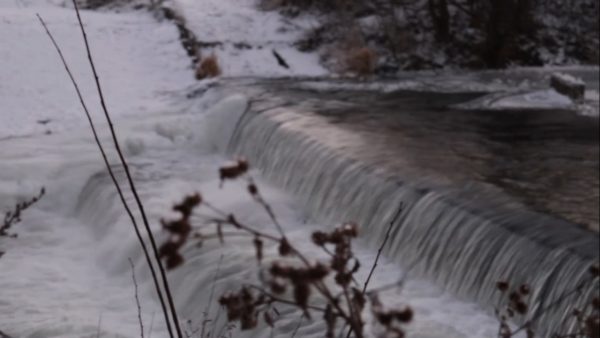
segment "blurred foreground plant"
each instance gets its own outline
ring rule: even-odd
[[[283,304],[299,309],[305,318],[311,318],[316,315],[320,316],[326,325],[325,337],[330,338],[341,336],[360,338],[365,337],[365,321],[364,310],[368,309],[385,332],[382,336],[401,338],[405,336],[404,326],[413,320],[413,310],[408,307],[401,309],[387,309],[377,296],[377,290],[368,291],[368,285],[393,225],[401,213],[402,205],[393,218],[366,281],[360,285],[355,276],[362,266],[353,253],[352,243],[358,236],[358,226],[353,223],[345,223],[329,232],[313,231],[311,238],[313,244],[327,255],[327,260],[312,261],[289,240],[271,207],[264,199],[255,183],[247,174],[249,166],[246,160],[241,159],[220,168],[221,181],[245,178],[248,192],[252,199],[264,209],[275,227],[276,233],[260,230],[219,209],[203,199],[198,193],[185,197],[183,201],[172,208],[181,214],[177,220],[162,221],[163,228],[169,233],[168,239],[160,246],[159,252],[168,269],[174,269],[185,262],[181,250],[190,240],[200,245],[203,241],[216,239],[223,243],[227,237],[244,236],[250,237],[258,264],[264,264],[264,244],[270,242],[277,246],[278,256],[268,266],[266,276],[261,277],[261,285],[244,284],[239,290],[227,292],[219,297],[219,304],[226,310],[229,323],[238,323],[242,330],[255,329],[261,320],[273,328],[279,313],[274,305]],[[201,226],[192,225],[190,218],[193,212],[203,207],[218,216],[208,218],[208,223]],[[213,230],[205,231],[208,224]]]
[[[27,209],[40,200],[45,194],[45,189],[46,188],[42,187],[38,195],[33,197],[29,200],[24,201],[16,204],[13,209],[6,212],[1,226],[0,227],[0,237],[10,237],[15,238],[18,236],[15,234],[11,234],[8,232],[12,226],[18,223],[22,220],[22,215],[23,211]],[[4,256],[4,252],[0,250],[0,257]]]
[[[589,268],[589,278],[574,286],[573,289],[567,291],[561,296],[553,300],[545,307],[539,311],[531,318],[523,319],[529,313],[530,307],[530,297],[532,291],[529,285],[525,284],[514,286],[505,281],[501,281],[496,284],[496,288],[507,299],[506,306],[496,308],[496,315],[500,322],[498,334],[498,338],[507,338],[514,337],[519,333],[524,332],[528,338],[538,337],[533,327],[537,318],[548,311],[571,299],[574,296],[581,294],[586,287],[593,286],[593,292],[583,306],[583,308],[575,308],[571,314],[575,319],[575,328],[567,333],[562,333],[556,332],[551,335],[552,338],[600,338],[600,299],[599,295],[600,281],[600,269],[597,263]],[[523,324],[515,329],[512,329],[508,322],[519,318]]]
[[[33,197],[29,200],[24,201],[16,204],[13,210],[6,211],[2,225],[0,228],[0,237],[16,237],[16,234],[9,234],[8,231],[11,227],[21,221],[22,212],[30,207],[34,204],[38,202],[45,194],[45,188],[42,187],[38,195]]]

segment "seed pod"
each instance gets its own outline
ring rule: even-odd
[[[498,281],[496,285],[497,289],[503,292],[507,291],[509,287],[509,286],[508,282],[502,281]]]
[[[292,252],[292,248],[290,244],[286,238],[285,237],[280,240],[279,250],[279,254],[282,256],[287,256],[291,254]]]

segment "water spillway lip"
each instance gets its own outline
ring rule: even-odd
[[[490,200],[476,201],[470,198],[450,192],[431,192],[440,196],[445,203],[469,212],[475,216],[489,219],[496,225],[517,236],[527,238],[537,244],[550,250],[566,250],[585,260],[598,260],[600,243],[598,234],[594,231],[588,229],[583,226],[553,216],[521,208],[507,208],[499,204],[489,203]]]
[[[362,176],[377,176],[382,184],[393,184],[401,189],[412,191],[411,195],[417,200],[427,195],[435,196],[449,207],[467,212],[478,218],[484,219],[514,235],[531,240],[534,243],[549,250],[566,250],[585,260],[598,259],[599,235],[581,225],[558,217],[533,210],[504,193],[498,188],[490,189],[485,185],[474,182],[470,183],[444,184],[416,176],[409,176],[387,169],[385,164],[377,161],[363,160],[362,154],[356,154],[355,149],[369,149],[352,146],[370,142],[339,125],[329,123],[325,118],[312,113],[295,111],[293,107],[278,107],[278,108],[256,112],[252,108],[242,128],[255,128],[247,123],[258,116],[270,125],[268,129],[261,121],[254,125],[265,127],[262,144],[256,144],[261,150],[260,158],[264,162],[276,162],[282,160],[274,157],[273,147],[281,147],[280,143],[288,136],[296,145],[287,151],[286,157],[299,156],[307,169],[326,158],[332,165],[336,162],[338,167],[353,168],[360,171]],[[340,175],[324,164],[318,164],[324,176],[328,170],[333,175]],[[275,132],[279,134],[278,139],[274,139]],[[309,152],[307,148],[315,149]],[[240,142],[251,142],[247,140]]]

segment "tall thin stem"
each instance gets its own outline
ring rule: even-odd
[[[132,223],[138,240],[141,246],[150,270],[161,306],[165,317],[167,328],[171,338],[173,335],[167,308],[157,275],[146,245],[141,234],[139,227],[132,212],[127,203],[123,192],[114,173],[100,140],[92,118],[78,85],[69,67],[59,46],[47,26],[45,22],[39,14],[36,14],[55,48],[72,83],[74,87],[80,102],[88,120],[93,136],[112,181],[117,190],[120,200],[124,207]]]
[[[89,63],[93,73],[96,86],[100,100],[101,106],[109,126],[115,148],[125,172],[129,185],[139,210],[142,217],[143,223],[148,235],[153,253],[161,275],[164,289],[168,301],[176,332],[179,338],[184,337],[181,329],[176,309],[164,267],[162,265],[156,241],[150,227],[147,216],[131,175],[129,168],[121,149],[110,115],[108,111],[96,68],[92,56],[88,40],[77,3],[77,0],[72,0],[75,9],[85,45]]]

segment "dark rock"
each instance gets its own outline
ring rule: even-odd
[[[583,100],[585,92],[585,83],[580,79],[574,77],[568,74],[560,73],[556,73],[551,75],[550,83],[551,87],[560,93],[571,98],[571,99],[575,101],[579,101]]]

